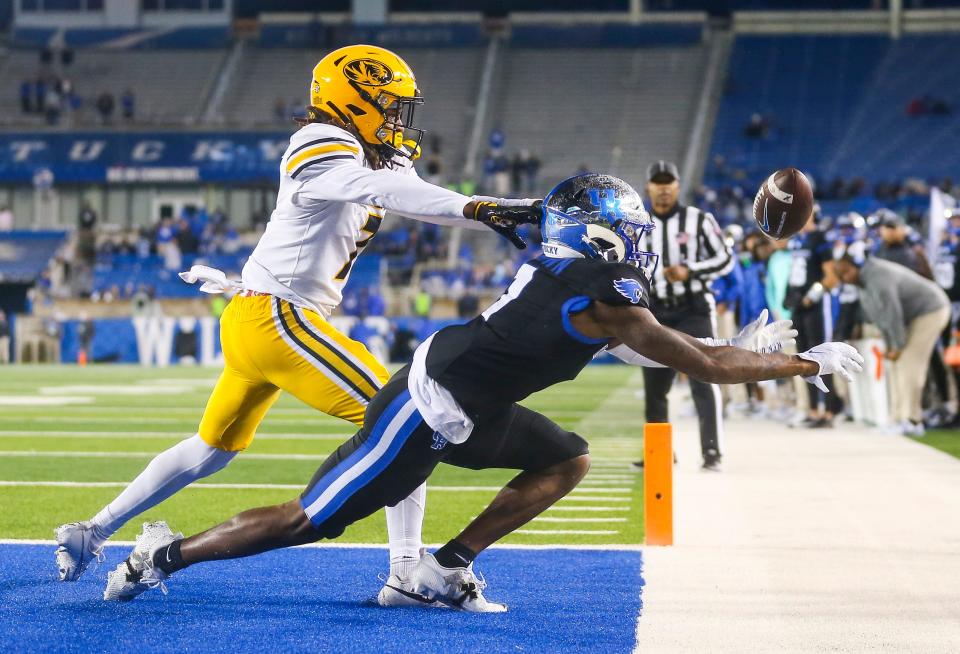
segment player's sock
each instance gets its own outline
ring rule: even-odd
[[[224,468],[238,452],[229,452],[212,447],[202,440],[198,434],[184,440],[156,456],[140,474],[109,504],[100,511],[91,521],[97,538],[102,542],[111,536],[130,519],[158,504],[194,481],[212,474]]]
[[[439,564],[446,568],[457,568],[468,567],[478,555],[469,548],[455,540],[450,540],[447,544],[443,546],[434,553],[434,557]]]
[[[188,567],[188,564],[183,561],[180,549],[181,547],[182,539],[178,539],[165,546],[160,548],[153,554],[152,558],[153,564],[164,572],[169,575]]]
[[[425,507],[426,493],[426,484],[422,484],[405,499],[393,507],[386,507],[387,524],[389,540],[390,562],[390,574],[405,580],[409,579],[413,570],[419,562],[422,545],[422,526]]]

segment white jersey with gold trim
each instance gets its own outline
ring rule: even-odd
[[[428,222],[483,229],[478,223],[464,219],[462,213],[470,198],[423,181],[418,177],[409,161],[395,169],[372,170],[367,164],[360,144],[349,132],[328,124],[309,124],[293,134],[280,164],[280,184],[276,207],[259,242],[242,271],[242,281],[245,289],[274,295],[327,317],[341,301],[343,289],[354,261],[380,228],[385,210]]]

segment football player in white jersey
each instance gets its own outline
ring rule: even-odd
[[[423,101],[411,68],[397,55],[380,47],[357,45],[338,49],[324,57],[313,70],[308,117],[293,136],[280,164],[280,184],[277,203],[266,230],[242,271],[242,283],[228,282],[221,272],[197,266],[183,277],[189,281],[205,281],[202,290],[221,292],[233,285],[238,291],[221,317],[220,328],[225,367],[209,399],[197,433],[158,455],[130,485],[89,521],[69,523],[58,527],[56,559],[62,581],[77,580],[93,558],[99,558],[103,543],[125,523],[195,481],[219,471],[250,444],[263,417],[284,389],[319,411],[362,425],[366,405],[389,378],[386,369],[362,345],[339,332],[326,320],[339,303],[353,263],[378,230],[386,210],[428,222],[495,230],[521,248],[526,246],[516,232],[516,224],[538,222],[540,213],[531,201],[468,197],[420,180],[411,164],[419,154],[423,131],[413,127],[413,109]],[[385,605],[417,603],[416,597],[406,592],[407,577],[420,558],[425,486],[420,486],[406,500],[387,510],[391,552],[391,574],[378,599]]]

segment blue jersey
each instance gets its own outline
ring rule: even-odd
[[[756,318],[764,309],[768,309],[766,297],[765,279],[766,275],[766,266],[764,262],[752,261],[749,265],[744,267],[742,273],[742,282],[739,312],[740,326],[745,325]]]

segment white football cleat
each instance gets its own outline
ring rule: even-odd
[[[170,576],[153,565],[153,555],[158,549],[184,537],[181,533],[174,534],[164,521],[143,524],[143,532],[136,537],[135,546],[129,557],[118,565],[116,569],[108,574],[107,586],[104,592],[104,600],[113,601],[128,601],[148,590],[159,587],[165,595],[167,591],[164,581]]]
[[[472,563],[469,567],[448,568],[441,566],[431,553],[423,556],[411,576],[411,582],[413,593],[438,601],[454,608],[470,612],[489,612],[494,613],[507,611],[507,605],[487,601],[482,592],[486,586],[486,582],[474,574]]]
[[[76,581],[83,573],[92,561],[102,562],[104,558],[102,544],[95,544],[94,529],[90,522],[75,522],[62,525],[54,530],[58,547],[55,554],[60,581]]]
[[[412,582],[408,579],[401,579],[397,574],[391,574],[386,580],[377,597],[377,603],[382,607],[407,607],[411,606],[426,607],[444,606],[436,600],[425,597],[414,592]]]

